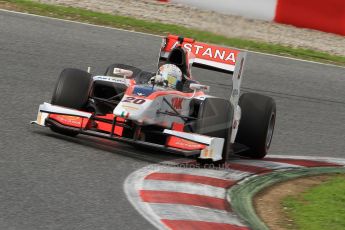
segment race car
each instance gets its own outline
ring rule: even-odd
[[[156,72],[147,72],[133,66],[118,63],[110,65],[104,75],[93,75],[88,71],[69,68],[63,70],[59,77],[50,103],[44,103],[39,106],[37,120],[32,122],[37,125],[49,127],[52,131],[69,136],[75,136],[79,134],[89,135],[132,144],[136,146],[144,146],[157,150],[196,157],[197,161],[203,164],[208,163],[224,163],[232,153],[251,158],[262,158],[266,155],[271,144],[276,118],[276,104],[272,98],[255,93],[243,93],[240,97],[240,90],[247,53],[229,48],[202,43],[189,38],[185,38],[173,35],[169,35],[163,38]],[[210,87],[202,84],[192,78],[191,67],[197,67],[225,73],[232,77],[232,90],[230,98],[220,98],[206,94]]]

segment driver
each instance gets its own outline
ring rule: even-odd
[[[156,74],[150,81],[156,85],[168,88],[175,89],[176,89],[178,84],[182,81],[182,72],[180,69],[180,68],[173,64],[165,64],[161,66],[160,67]]]

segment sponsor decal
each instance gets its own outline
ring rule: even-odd
[[[202,144],[196,143],[191,141],[176,137],[172,136],[168,137],[166,145],[170,147],[172,147],[187,150],[201,150],[205,148],[206,146]]]
[[[66,123],[68,122],[72,124],[80,125],[81,124],[81,120],[83,120],[79,117],[73,116],[63,115],[59,115],[58,117],[60,121],[66,122]]]
[[[76,127],[81,128],[85,128],[87,122],[82,122],[85,120],[81,117],[76,116],[62,115],[54,114],[50,114],[50,116],[49,117],[59,122],[64,125]],[[87,118],[86,121],[88,120]]]
[[[205,45],[191,44],[186,43],[182,46],[188,51],[193,53],[197,56],[195,57],[200,57],[204,59],[211,59],[222,60],[222,61],[227,63],[228,62],[232,64],[235,63],[235,54],[234,52],[230,52],[225,49],[221,49],[221,48],[218,49],[214,47],[209,47]]]
[[[172,106],[177,110],[181,110],[182,108],[182,104],[184,99],[183,98],[179,98],[175,97],[176,98],[172,98],[171,101]]]
[[[204,43],[196,42],[191,39],[185,38],[181,46],[188,51],[194,54],[196,58],[227,64],[233,65],[235,64],[237,55],[238,55],[239,51],[231,49],[224,47],[211,45]],[[168,36],[165,43],[163,43],[164,47],[164,51],[169,52],[174,48],[180,45],[180,42],[177,37],[173,36]]]
[[[108,81],[121,84],[126,84],[126,80],[122,78],[109,76],[97,76],[93,77],[93,81],[94,80]]]
[[[139,86],[135,86],[133,91],[133,95],[138,95],[140,97],[146,97],[152,94],[154,91],[152,87],[153,86],[145,86],[137,85]]]
[[[133,103],[139,105],[143,104],[147,101],[145,99],[132,97],[125,97],[122,102],[129,103]]]
[[[130,106],[122,105],[122,107],[128,110],[139,110],[139,108],[134,107]]]
[[[121,117],[127,119],[128,119],[128,118],[130,114],[128,112],[124,111],[121,113]]]
[[[206,158],[212,158],[214,154],[213,150],[208,147],[207,147],[203,149],[201,155]]]
[[[200,149],[204,147],[203,145],[186,140],[180,139],[178,139],[180,140],[175,142],[176,145],[188,148],[193,148],[191,149],[195,148]]]

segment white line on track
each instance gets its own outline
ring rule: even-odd
[[[161,36],[147,33],[117,28],[110,27],[92,24],[83,22],[74,21],[63,19],[56,18],[45,16],[38,15],[27,13],[14,11],[2,9],[0,9],[0,11],[8,12],[11,13],[24,15],[29,16],[38,17],[47,19],[54,20],[62,21],[68,23],[74,23],[83,25],[88,26],[103,28],[108,29],[121,31],[126,32],[139,34],[148,36],[159,37],[163,37]],[[272,54],[265,53],[236,48],[237,47],[231,47],[239,50],[246,51],[252,53],[269,56],[275,57],[292,60],[297,61],[310,63],[328,66],[334,67],[341,68],[345,69],[345,67],[333,64],[326,63],[322,63],[314,61],[306,60],[295,58],[283,56]]]
[[[345,168],[345,159],[343,158],[326,157],[312,156],[300,156],[282,155],[269,155],[266,157],[274,158],[291,159],[309,160],[314,161],[320,161],[332,163],[344,165]]]
[[[235,163],[247,165],[261,167],[274,170],[276,169],[280,169],[293,168],[302,167],[302,166],[285,163],[275,162],[266,161],[258,160],[253,160],[249,161],[244,159],[235,159],[237,160],[232,160],[231,163]],[[230,167],[231,169],[231,165],[230,163]]]

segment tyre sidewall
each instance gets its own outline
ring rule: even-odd
[[[273,99],[269,97],[262,95],[254,93],[246,93],[241,96],[239,103],[241,110],[242,114],[238,132],[236,139],[236,142],[245,145],[250,148],[249,155],[246,155],[252,158],[263,158],[267,153],[270,146],[266,144],[268,136],[268,131],[270,124],[271,118],[273,115],[275,120],[276,112],[276,105]]]

